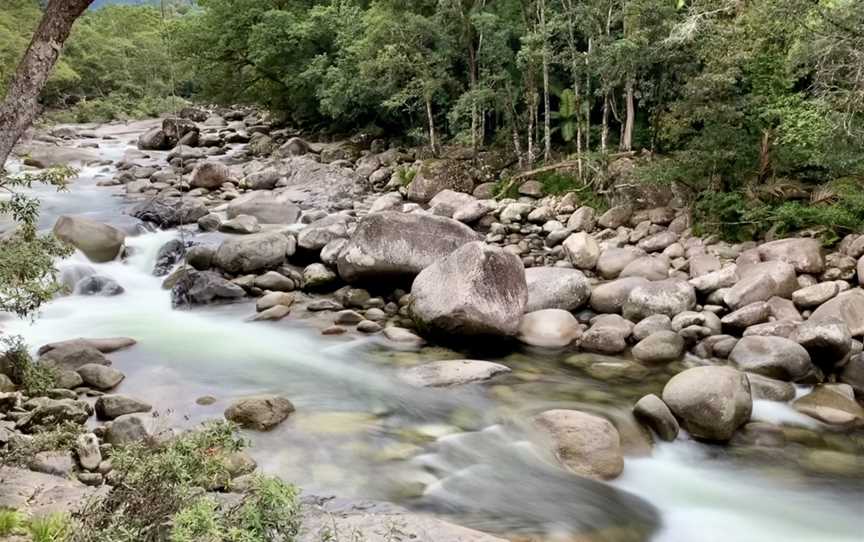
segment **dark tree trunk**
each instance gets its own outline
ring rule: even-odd
[[[18,67],[0,107],[0,169],[4,165],[14,145],[34,121],[37,114],[38,98],[49,77],[75,21],[89,6],[94,0],[50,0],[39,25]]]

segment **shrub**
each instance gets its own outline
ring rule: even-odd
[[[25,439],[14,439],[3,448],[0,448],[0,465],[24,467],[31,463],[34,456],[40,452],[60,450],[71,450],[75,441],[84,431],[83,426],[70,422],[66,422],[50,430],[41,431]]]
[[[23,525],[21,514],[15,510],[0,508],[0,537],[12,535]]]
[[[5,336],[0,339],[0,344],[6,348],[3,358],[8,374],[12,381],[19,385],[24,393],[31,396],[43,395],[55,386],[55,373],[54,369],[34,361],[30,355],[25,344],[20,336]]]
[[[70,538],[72,531],[71,521],[69,515],[58,513],[41,516],[31,519],[28,523],[28,530],[31,536],[33,542],[65,542]]]

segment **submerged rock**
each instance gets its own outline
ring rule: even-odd
[[[428,363],[400,371],[399,378],[410,385],[418,387],[448,387],[475,383],[489,380],[498,375],[511,372],[509,368],[501,364],[476,360],[448,360]]]
[[[580,475],[592,478],[606,480],[616,478],[623,472],[624,464],[618,431],[608,420],[588,413],[572,410],[549,410],[534,418],[534,425],[551,439],[555,456],[568,469]]]
[[[544,309],[524,314],[520,323],[518,339],[524,343],[534,346],[553,348],[561,348],[570,344],[581,335],[582,330],[577,320],[570,312],[560,309]]]
[[[286,419],[295,410],[293,405],[287,398],[276,395],[257,395],[243,398],[236,400],[226,409],[224,414],[226,419],[236,423],[243,427],[264,431],[271,429]]]

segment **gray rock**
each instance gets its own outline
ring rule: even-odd
[[[660,398],[653,394],[649,394],[641,398],[634,407],[633,412],[636,419],[656,433],[664,441],[670,442],[676,439],[680,429],[678,422],[668,407]]]
[[[78,368],[76,371],[82,378],[85,385],[100,390],[110,390],[117,386],[125,377],[122,372],[112,367],[96,364],[87,364]]]
[[[465,164],[457,160],[436,159],[424,161],[418,169],[414,178],[408,187],[408,199],[413,202],[420,203],[426,203],[443,190],[449,189],[459,192],[471,193],[474,188],[474,181]]]
[[[319,251],[325,247],[328,243],[338,239],[342,239],[347,237],[347,216],[337,214],[325,217],[312,223],[301,231],[298,235],[297,240],[300,247],[306,250],[315,251]]]
[[[126,414],[115,419],[108,427],[105,437],[106,442],[115,446],[121,446],[139,443],[149,443],[152,437],[150,425],[146,416],[141,414]]]
[[[580,346],[583,350],[607,354],[619,354],[627,349],[627,340],[632,333],[633,323],[615,314],[604,314],[593,318],[591,327],[582,335]]]
[[[295,281],[275,271],[269,271],[254,278],[254,285],[259,288],[266,291],[281,292],[289,292],[297,289],[297,285]]]
[[[98,439],[95,434],[91,433],[81,434],[77,439],[74,446],[74,450],[80,466],[83,470],[93,471],[97,470],[102,460],[102,456]]]
[[[818,322],[840,320],[846,323],[852,336],[857,337],[864,336],[864,291],[860,288],[856,288],[840,294],[813,311],[809,320],[812,322]]]
[[[751,372],[747,376],[750,383],[752,396],[756,399],[785,402],[790,401],[795,398],[796,390],[793,384],[759,375]]]
[[[819,306],[836,296],[839,292],[839,288],[836,282],[824,282],[798,290],[793,293],[792,300],[797,307],[804,309],[811,309]]]
[[[338,280],[338,275],[333,271],[324,265],[319,263],[313,263],[306,267],[303,272],[304,290],[318,290],[332,287]]]
[[[571,311],[579,309],[590,299],[591,293],[590,283],[583,273],[577,270],[554,267],[533,267],[525,270],[525,276],[528,289],[528,302],[525,311],[530,312],[539,310],[553,308]]]
[[[648,280],[657,281],[667,279],[669,276],[670,263],[667,257],[662,255],[655,255],[653,256],[641,256],[628,263],[620,272],[619,277],[623,278],[630,277],[641,277]]]
[[[800,324],[791,338],[806,349],[814,363],[824,370],[830,372],[846,358],[852,348],[852,338],[848,327],[844,321],[838,320],[825,320],[815,321],[811,319]]]
[[[864,409],[855,401],[852,389],[844,384],[818,385],[808,394],[800,398],[793,403],[794,408],[800,412],[829,425],[852,428],[864,425]]]
[[[186,270],[172,288],[172,302],[174,306],[206,304],[216,301],[237,299],[246,295],[243,288],[227,280],[217,273],[212,271],[200,271]]]
[[[274,197],[274,192],[263,190],[265,191],[252,191],[230,202],[227,211],[228,219],[243,215],[254,216],[261,224],[295,224],[300,217],[300,207],[294,203],[280,197]]]
[[[793,302],[791,300],[778,297],[772,297],[767,301],[771,309],[772,316],[777,320],[798,321],[802,321],[803,318]]]
[[[673,232],[667,230],[647,237],[638,242],[638,247],[648,253],[659,252],[664,250],[671,245],[677,242],[679,236]]]
[[[564,241],[563,245],[564,251],[571,264],[578,269],[594,269],[600,256],[600,248],[596,241],[586,232],[578,232],[571,235]]]
[[[595,211],[593,208],[586,206],[582,206],[575,211],[569,218],[567,222],[567,228],[574,232],[585,232],[590,233],[594,230],[597,221]]]
[[[85,343],[71,342],[66,344],[58,343],[43,352],[38,362],[62,369],[74,371],[80,367],[87,364],[92,364],[109,365],[110,362],[103,353],[92,345]]]
[[[137,147],[142,150],[167,150],[171,148],[171,145],[166,135],[160,127],[153,127],[139,136],[137,143]]]
[[[696,303],[695,290],[689,283],[673,279],[648,283],[636,287],[631,290],[622,308],[624,317],[636,322],[655,314],[665,314],[671,317],[695,307]]]
[[[213,264],[226,271],[234,274],[251,273],[275,268],[284,263],[289,246],[289,240],[284,234],[275,232],[267,232],[229,239],[222,242],[215,254]]]
[[[410,313],[420,326],[430,332],[465,336],[490,335],[514,336],[518,333],[520,319],[527,302],[528,294],[523,265],[519,258],[501,249],[489,246],[481,242],[473,242],[465,245],[438,262],[423,270],[414,281],[411,292],[413,297]]]
[[[630,277],[626,278],[622,278],[592,287],[590,303],[592,309],[599,313],[620,313],[632,290],[638,287],[648,284],[649,281],[641,277]]]
[[[598,225],[604,228],[609,228],[614,229],[619,227],[625,225],[632,215],[634,210],[628,205],[622,205],[611,208],[598,218]]]
[[[729,367],[709,366],[688,369],[669,380],[663,390],[662,398],[681,424],[693,437],[713,441],[728,441],[734,434],[737,429],[749,421],[752,410],[752,399],[749,382],[745,374]]]
[[[851,386],[856,396],[860,399],[864,398],[864,354],[859,353],[850,357],[849,361],[842,369],[839,375],[839,381]]]
[[[632,352],[634,358],[642,362],[649,363],[665,363],[680,360],[685,347],[684,340],[681,336],[672,331],[657,331],[648,336],[633,347]]]
[[[766,302],[755,302],[742,307],[720,319],[724,327],[736,330],[742,330],[754,325],[763,323],[768,321],[771,315],[771,310],[770,305]]]
[[[461,192],[457,192],[449,189],[445,189],[435,195],[429,202],[430,211],[435,215],[448,217],[452,218],[455,212],[462,207],[476,201],[472,195]]]
[[[661,314],[646,317],[633,327],[633,336],[637,341],[641,341],[657,331],[668,331],[672,329],[671,317]]]
[[[37,453],[30,462],[29,467],[32,471],[67,478],[72,472],[75,466],[71,453],[67,451],[46,451]]]
[[[597,261],[596,266],[597,273],[603,278],[608,280],[618,277],[629,264],[645,255],[643,251],[629,246],[621,248],[608,248],[602,251]],[[638,273],[631,276],[641,276]],[[668,276],[668,270],[666,272]]]
[[[187,224],[195,224],[199,219],[208,214],[208,210],[200,200],[191,198],[158,197],[150,198],[132,208],[129,214],[143,221],[153,223],[162,228],[169,228]]]
[[[253,216],[247,215],[239,215],[220,224],[219,230],[225,233],[246,234],[252,234],[260,232],[262,228],[259,224],[257,219]]]
[[[128,414],[148,412],[152,410],[152,406],[146,402],[123,395],[116,394],[114,395],[104,395],[97,398],[95,405],[96,416],[101,420],[113,420],[121,416]]]
[[[256,309],[259,313],[276,306],[284,306],[289,307],[294,304],[295,298],[294,294],[282,292],[270,292],[259,298],[256,304]]]
[[[748,336],[740,339],[728,358],[744,371],[785,381],[794,381],[804,378],[812,369],[811,357],[806,350],[794,341],[780,337],[758,336]]]
[[[212,190],[219,188],[230,179],[230,171],[226,165],[218,162],[202,162],[197,165],[191,174],[190,185],[197,188],[204,188]]]
[[[524,315],[520,324],[518,337],[521,342],[534,346],[553,348],[561,348],[569,345],[581,335],[582,330],[577,320],[569,311],[553,308],[529,312]]]
[[[197,220],[197,225],[201,231],[206,232],[214,231],[218,230],[221,225],[222,221],[218,215],[211,213],[203,216]]]
[[[733,286],[738,282],[739,278],[736,264],[732,264],[721,269],[714,271],[697,275],[689,281],[699,293],[710,293],[718,290],[722,288],[728,288]],[[691,276],[694,276],[691,271]]]
[[[412,386],[419,387],[449,387],[470,384],[487,381],[501,374],[509,373],[510,369],[503,365],[486,361],[472,360],[449,360],[432,362],[399,371],[399,379]]]
[[[196,245],[188,249],[186,253],[185,260],[188,265],[197,270],[202,271],[209,269],[212,264],[213,258],[215,255],[215,249],[212,247],[200,245]]]
[[[75,284],[73,293],[77,295],[90,296],[99,296],[110,297],[120,295],[125,292],[124,288],[116,281],[110,277],[99,275],[93,275],[85,277]]]
[[[591,478],[606,480],[616,478],[623,472],[624,464],[619,432],[608,420],[588,413],[572,410],[549,410],[534,418],[534,425],[550,439],[553,453],[565,467],[577,474]]]
[[[294,406],[287,398],[276,395],[258,395],[239,399],[233,402],[225,411],[225,418],[240,425],[241,427],[255,429],[261,431],[268,431],[286,419],[294,410]]]
[[[797,238],[793,239],[784,239],[763,244],[759,248],[759,253],[764,261],[781,261],[791,264],[797,273],[820,274],[824,269],[824,260],[822,254],[821,242],[817,239],[811,238]]]
[[[798,289],[797,277],[793,266],[785,262],[777,261],[737,267],[741,279],[724,294],[724,302],[733,310],[758,301],[766,301],[772,297],[790,298],[793,292]]]
[[[60,240],[70,244],[81,251],[90,261],[101,263],[115,260],[122,250],[125,242],[125,234],[119,230],[109,225],[99,223],[83,217],[64,215],[58,218],[53,228],[54,235]]]
[[[338,271],[343,280],[351,283],[392,279],[409,279],[433,264],[440,261],[461,246],[479,239],[479,235],[463,224],[454,220],[427,214],[405,214],[393,212],[384,212],[367,215],[359,224],[338,259]]]

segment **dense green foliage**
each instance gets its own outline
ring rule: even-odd
[[[33,360],[20,336],[6,336],[0,337],[0,348],[2,348],[2,362],[5,372],[15,384],[19,386],[24,393],[30,396],[39,396],[54,388],[55,378],[54,370]]]
[[[144,540],[165,540],[166,526],[170,526],[170,539],[175,542],[208,540],[214,542],[264,542],[272,540],[292,541],[300,526],[297,492],[294,487],[275,479],[256,477],[244,499],[237,506],[219,507],[215,500],[205,494],[205,490],[225,488],[231,479],[230,468],[231,456],[244,448],[246,442],[238,436],[236,427],[226,422],[214,422],[204,426],[199,430],[181,435],[155,448],[143,444],[129,446],[113,451],[111,458],[116,477],[111,491],[103,498],[89,504],[77,519],[78,525],[72,538],[73,542],[138,542]]]

